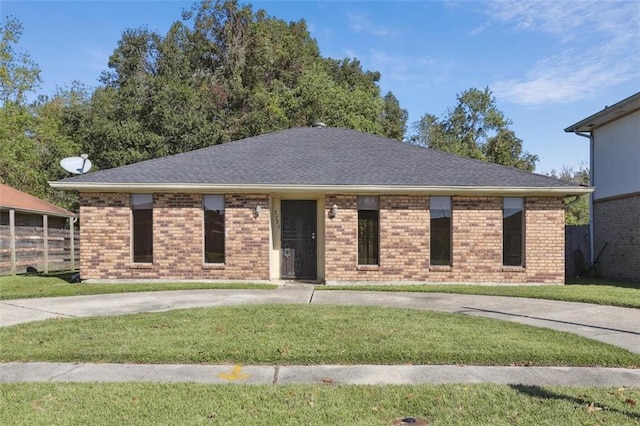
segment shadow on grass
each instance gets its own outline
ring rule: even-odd
[[[42,272],[26,272],[22,274],[18,274],[18,276],[31,277],[53,278],[57,278],[65,281],[68,283],[78,283],[78,273],[77,269],[76,271],[62,271],[46,273]]]
[[[509,385],[510,388],[518,392],[534,398],[549,400],[551,399],[567,401],[580,406],[587,408],[590,406],[603,411],[617,413],[634,420],[640,420],[640,413],[612,408],[589,399],[586,395],[577,397],[552,392],[539,386],[517,385]]]

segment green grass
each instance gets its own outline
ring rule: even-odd
[[[319,290],[387,291],[400,292],[429,292],[463,294],[501,296],[532,298],[589,303],[635,308],[640,309],[640,283],[621,283],[601,280],[597,281],[590,280],[574,280],[572,284],[567,284],[562,286],[550,285],[522,286],[491,286],[469,285],[440,285],[436,284],[420,285],[396,285],[330,286],[318,287]]]
[[[623,349],[567,333],[498,320],[446,313],[374,307],[291,305],[254,305],[213,308],[204,308],[108,317],[55,319],[0,328],[0,340],[3,344],[0,361],[109,362],[121,363],[296,364],[406,364],[535,365],[640,367],[640,356]]]
[[[28,384],[0,384],[0,424],[12,425],[89,424],[190,425],[213,424],[238,425],[391,425],[393,420],[410,416],[424,419],[431,425],[632,425],[640,423],[640,388],[593,388],[486,385],[350,386],[316,385],[286,385],[271,386],[126,383],[78,384],[28,383]]]
[[[70,273],[56,275],[27,275],[5,276],[0,277],[0,300],[26,298],[68,296],[102,294],[147,291],[184,290],[205,289],[276,289],[277,285],[265,284],[237,283],[217,283],[195,282],[167,283],[140,283],[104,284],[69,283]]]

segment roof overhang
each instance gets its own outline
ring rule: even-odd
[[[636,111],[640,110],[640,92],[639,92],[609,107],[606,107],[601,111],[590,116],[585,119],[574,124],[564,129],[565,132],[589,132],[596,128],[600,127],[606,124],[623,117]]]
[[[117,192],[140,193],[145,192],[198,193],[299,193],[307,192],[314,193],[351,194],[387,194],[408,195],[412,194],[447,195],[468,195],[485,196],[489,195],[512,196],[570,196],[586,194],[593,192],[594,187],[576,186],[542,187],[507,187],[485,186],[416,186],[394,185],[292,185],[272,184],[246,185],[216,184],[152,183],[117,183],[73,182],[54,181],[49,183],[52,187],[65,190],[77,190],[81,192]]]

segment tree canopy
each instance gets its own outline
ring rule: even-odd
[[[589,205],[589,195],[585,194],[565,199],[565,223],[568,225],[584,225],[588,224],[590,220]],[[563,166],[560,171],[553,170],[548,174],[551,176],[567,182],[582,185],[589,185],[590,181],[590,175],[589,168],[581,166],[577,170],[571,167]]]
[[[17,19],[8,17],[0,27],[0,181],[70,209],[77,207],[77,195],[52,189],[46,182],[66,176],[58,164],[61,158],[88,153],[96,169],[105,169],[292,127],[308,126],[319,120],[330,126],[351,128],[402,140],[406,132],[407,114],[391,91],[382,97],[379,85],[381,73],[364,69],[357,58],[336,59],[323,57],[304,20],[287,22],[234,0],[205,0],[183,13],[163,35],[144,27],[124,30],[96,87],[91,89],[76,82],[50,96],[41,95],[31,102],[27,94],[37,92],[40,81],[40,67],[18,47],[23,27]]]
[[[71,209],[75,203],[73,195],[52,190],[45,182],[65,176],[58,163],[62,157],[88,153],[96,169],[105,169],[200,148],[282,129],[310,125],[317,120],[331,126],[349,128],[405,141],[408,115],[392,92],[381,95],[379,71],[364,70],[358,58],[338,59],[323,57],[304,20],[287,22],[234,0],[205,0],[186,11],[163,35],[144,27],[124,30],[100,79],[100,85],[92,90],[77,83],[29,103],[26,95],[37,90],[40,80],[40,70],[27,54],[17,48],[22,29],[17,19],[9,18],[0,28],[0,149],[0,181]],[[539,157],[523,150],[523,143],[509,127],[511,123],[498,108],[489,88],[467,90],[457,96],[457,104],[441,117],[426,113],[413,127],[416,133],[408,139],[413,143],[465,156],[532,171]]]
[[[432,114],[425,114],[420,120],[413,124],[415,134],[408,139],[411,143],[467,157],[486,161],[529,171],[533,171],[539,156],[523,151],[523,142],[509,127],[512,123],[497,107],[495,98],[489,88],[482,90],[472,88],[457,95],[457,103],[455,107],[451,108],[440,118]]]
[[[349,128],[402,139],[408,116],[391,93],[381,97],[379,85],[380,73],[364,70],[357,59],[335,59],[321,57],[316,41],[311,37],[304,20],[289,23],[269,15],[263,10],[254,11],[250,5],[239,5],[236,0],[216,1],[205,0],[183,14],[183,20],[174,23],[165,36],[144,28],[126,30],[109,60],[109,70],[103,73],[101,83],[88,100],[88,108],[74,111],[82,116],[69,121],[66,131],[90,156],[98,168],[109,168],[283,129],[310,125],[319,120],[330,126]]]
[[[64,110],[61,95],[50,99],[41,97],[35,102],[27,103],[26,98],[27,93],[36,91],[40,80],[40,70],[27,53],[21,52],[17,48],[23,27],[15,18],[9,17],[0,28],[0,182],[38,197],[47,199],[69,209],[73,207],[74,197],[48,186],[47,180],[62,178],[64,174],[58,163],[61,158],[75,153],[79,146],[62,132]]]

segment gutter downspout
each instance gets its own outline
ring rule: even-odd
[[[593,212],[593,208],[594,194],[592,191],[589,195],[589,213],[590,217],[589,226],[590,262],[590,266],[593,266],[594,262],[594,241]],[[574,129],[574,133],[579,136],[584,137],[589,139],[590,145],[590,165],[589,172],[590,186],[594,187],[594,171],[593,167],[594,163],[594,140],[592,132],[586,133],[579,132],[577,129]]]

